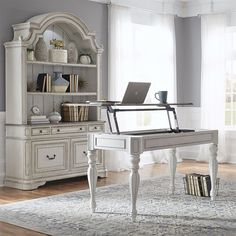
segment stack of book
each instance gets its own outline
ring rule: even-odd
[[[46,73],[40,73],[42,74],[38,74],[37,81],[37,86],[36,90],[42,92],[51,92],[52,90],[52,79],[51,75],[50,75]]]
[[[29,120],[28,119],[28,123],[33,124],[31,125],[36,124],[46,124],[50,123],[49,119],[45,117],[47,116],[44,115],[40,115],[36,116],[31,116]]]
[[[62,105],[62,117],[64,122],[75,122],[88,121],[89,110],[89,106],[87,106],[84,104],[65,103],[64,103]]]
[[[79,75],[77,74],[64,74],[61,76],[69,82],[68,90],[67,88],[66,92],[78,92],[79,90]]]
[[[210,197],[211,184],[211,180],[209,175],[205,175],[193,173],[189,174],[188,174],[182,179],[184,180],[185,192],[187,194],[198,196]],[[217,182],[216,185],[218,191],[219,183],[219,179],[217,179]]]

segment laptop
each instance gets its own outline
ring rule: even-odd
[[[145,99],[151,84],[152,83],[146,82],[129,82],[129,83],[126,89],[125,93],[121,102],[121,104],[141,104],[143,103]]]

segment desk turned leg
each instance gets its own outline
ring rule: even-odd
[[[136,204],[137,200],[138,190],[140,181],[140,177],[138,171],[139,167],[140,157],[139,155],[132,155],[130,156],[131,160],[131,165],[130,182],[130,190],[131,194],[132,208],[131,215],[132,213],[132,220],[135,221],[137,214]]]
[[[177,163],[176,152],[176,148],[172,148],[174,149],[170,149],[169,158],[169,166],[171,178],[171,182],[170,186],[171,190],[171,193],[174,194],[175,188],[175,176]]]
[[[92,212],[94,213],[96,208],[95,194],[96,190],[97,178],[96,159],[96,151],[94,150],[90,151],[88,151],[88,163],[89,165],[87,174],[88,178],[90,193],[91,198],[90,203],[90,207]]]
[[[217,151],[218,149],[216,144],[211,144],[210,149],[211,154],[209,162],[209,171],[211,179],[211,190],[210,192],[211,200],[215,200],[216,194],[216,181],[218,169],[217,156]]]

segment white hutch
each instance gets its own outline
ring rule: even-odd
[[[79,176],[86,175],[88,166],[87,155],[87,134],[96,131],[104,131],[104,122],[100,120],[100,110],[96,108],[90,108],[89,113],[89,120],[85,122],[61,122],[57,124],[32,125],[26,122],[32,114],[31,110],[33,106],[37,106],[43,114],[47,116],[54,110],[60,112],[61,103],[66,102],[79,103],[83,103],[88,100],[92,101],[100,99],[101,83],[101,56],[103,49],[96,43],[95,34],[90,32],[84,23],[76,16],[66,13],[48,13],[31,18],[26,22],[21,24],[13,25],[14,33],[13,41],[5,43],[6,53],[6,172],[5,185],[24,190],[31,190],[43,185],[48,181]],[[92,64],[68,63],[57,63],[48,61],[44,62],[35,60],[27,61],[27,49],[34,49],[38,40],[42,35],[48,47],[50,40],[56,38],[64,41],[65,45],[70,42],[75,43],[79,53],[89,53],[92,59]],[[65,74],[75,73],[86,82],[87,86],[76,92],[58,93],[33,91],[29,91],[29,84],[35,84],[39,73],[44,73],[53,74],[54,71],[60,71]],[[103,155],[99,150],[97,161],[98,176],[106,177],[106,170]]]

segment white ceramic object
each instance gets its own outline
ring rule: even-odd
[[[68,55],[67,50],[63,49],[49,49],[49,61],[52,62],[63,63],[67,63],[68,59]]]
[[[91,64],[91,57],[88,55],[83,54],[81,55],[80,56],[80,63],[83,64]]]
[[[52,92],[61,93],[65,93],[69,85],[69,82],[62,77],[62,72],[54,72],[53,78],[52,81]]]
[[[77,63],[78,59],[78,51],[75,43],[74,42],[70,42],[67,47],[68,55],[68,63],[73,63],[73,64]]]
[[[54,111],[50,113],[48,117],[51,124],[52,123],[59,123],[60,122],[62,118],[60,114],[61,113],[59,113],[55,111]]]

